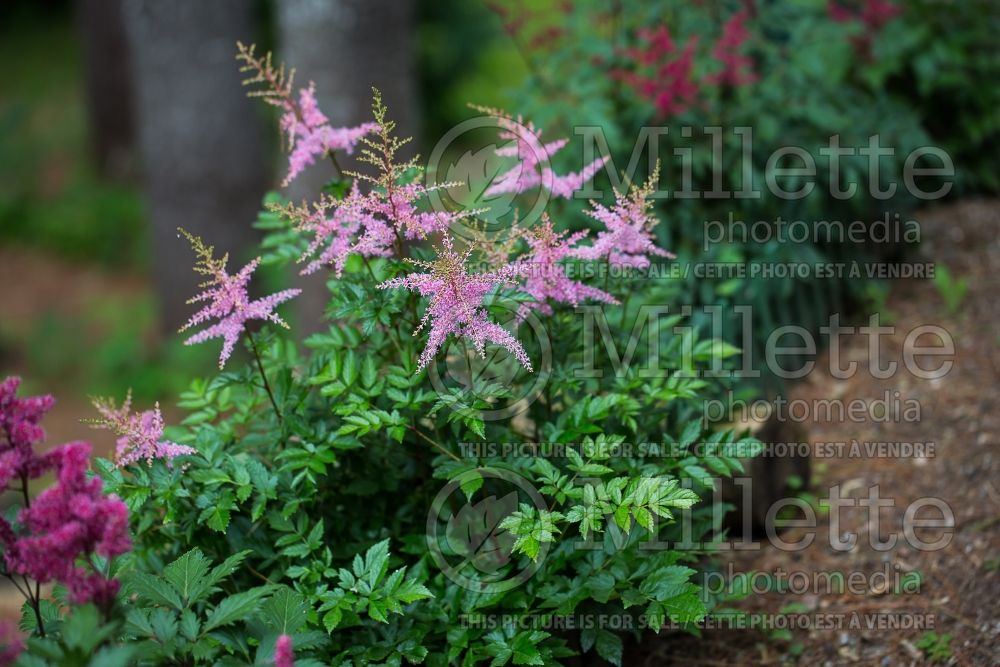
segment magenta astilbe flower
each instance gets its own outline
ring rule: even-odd
[[[610,265],[631,267],[642,269],[650,265],[649,254],[673,259],[675,255],[655,245],[652,231],[659,222],[651,210],[651,203],[648,198],[653,191],[658,175],[658,167],[643,187],[633,188],[630,194],[616,193],[616,203],[610,209],[596,202],[591,203],[592,208],[586,214],[605,225],[605,229],[599,232],[592,245],[574,250],[573,255],[582,259],[595,260],[606,259]]]
[[[542,131],[530,122],[524,123],[521,117],[513,118],[501,110],[484,107],[473,106],[475,110],[492,115],[500,127],[499,138],[512,143],[496,148],[495,153],[499,156],[516,158],[517,164],[499,176],[485,191],[484,195],[491,196],[507,193],[518,194],[539,186],[557,197],[568,198],[596,175],[607,161],[607,157],[600,157],[585,166],[581,171],[558,176],[551,168],[551,157],[568,144],[568,139],[559,139],[546,143],[541,140]]]
[[[292,637],[286,634],[282,634],[278,638],[275,645],[274,662],[276,667],[294,667],[294,659],[293,642]]]
[[[287,134],[289,145],[289,171],[282,185],[287,185],[307,167],[315,163],[317,158],[321,158],[336,150],[342,150],[348,154],[352,154],[357,143],[364,136],[376,131],[379,127],[374,123],[365,123],[355,127],[345,127],[335,128],[331,126],[326,116],[319,110],[315,95],[315,84],[311,81],[309,87],[299,90],[299,100],[297,104],[290,98],[284,100],[283,104],[284,112],[280,120],[280,128]]]
[[[16,624],[9,620],[2,620],[0,623],[0,667],[8,667],[14,664],[25,648],[25,641]]]
[[[902,13],[902,7],[898,5],[890,0],[865,0],[861,12],[861,20],[869,30],[876,32],[894,18],[898,16]]]
[[[228,254],[217,260],[213,258],[213,247],[204,245],[201,239],[182,229],[178,230],[187,237],[199,258],[194,270],[209,277],[201,286],[205,290],[191,299],[187,303],[210,302],[188,320],[180,332],[214,319],[219,321],[188,338],[184,345],[190,345],[219,337],[224,339],[218,367],[222,368],[234,349],[236,343],[246,330],[246,321],[261,320],[269,321],[287,328],[287,324],[273,311],[276,306],[300,294],[301,289],[289,289],[255,300],[249,298],[247,288],[250,278],[260,261],[259,257],[253,260],[234,275],[229,275],[225,268],[228,260]]]
[[[549,301],[569,304],[575,306],[584,300],[591,299],[610,304],[618,304],[617,300],[606,292],[569,278],[561,261],[565,258],[573,256],[575,244],[587,235],[586,230],[567,236],[565,232],[556,232],[548,215],[543,215],[542,221],[525,235],[530,249],[526,258],[519,263],[526,278],[521,290],[534,298],[534,301],[522,303],[518,311],[518,319],[523,320],[533,309],[549,316],[553,311]]]
[[[471,340],[475,349],[484,357],[486,341],[506,348],[529,371],[533,370],[525,349],[510,332],[488,319],[483,303],[484,298],[499,286],[512,284],[519,271],[516,266],[508,264],[493,272],[471,274],[466,271],[466,262],[472,251],[471,246],[463,253],[455,252],[451,237],[445,234],[442,248],[438,249],[438,259],[433,262],[409,261],[430,271],[391,279],[378,285],[379,289],[400,288],[409,289],[429,298],[430,302],[414,335],[430,324],[427,344],[420,356],[417,371],[421,370],[431,362],[450,334]]]
[[[77,561],[95,554],[109,559],[131,550],[127,507],[116,496],[103,496],[101,479],[87,477],[91,448],[86,442],[72,442],[56,449],[57,483],[37,496],[29,506],[20,510],[17,521],[28,534],[5,546],[5,560],[9,570],[43,583],[54,580],[66,585],[72,601],[76,603],[92,602],[104,606],[109,605],[118,591],[119,583],[87,567],[78,566]]]
[[[16,447],[30,446],[45,439],[45,432],[39,423],[42,417],[56,403],[51,395],[45,395],[22,398],[16,396],[21,381],[19,377],[9,376],[0,383],[0,426],[7,438],[9,446]]]
[[[14,480],[24,481],[39,477],[52,467],[51,454],[38,455],[34,450],[34,446],[45,439],[45,431],[39,421],[54,404],[54,398],[50,395],[18,398],[16,394],[21,381],[19,377],[11,376],[0,382],[0,434],[5,438],[0,444],[0,489],[4,489]]]
[[[118,435],[115,459],[116,465],[122,467],[144,460],[151,466],[153,459],[165,459],[169,465],[171,459],[177,456],[197,454],[197,450],[191,447],[163,440],[164,422],[158,402],[153,409],[131,414],[131,391],[121,406],[117,408],[113,399],[92,398],[93,404],[100,414],[102,418],[88,422],[95,428],[105,428]]]
[[[753,71],[753,60],[742,53],[741,49],[750,36],[745,24],[749,16],[749,12],[744,9],[731,17],[724,25],[722,35],[711,51],[713,55],[723,66],[723,70],[710,76],[709,81],[714,84],[735,87],[751,83],[757,79]]]
[[[637,33],[644,46],[623,50],[624,57],[631,62],[631,68],[614,70],[612,75],[624,81],[641,97],[653,103],[662,118],[681,113],[690,107],[700,90],[692,78],[693,60],[697,44],[697,36],[690,38],[682,51],[678,51],[665,25],[654,29],[642,29]]]

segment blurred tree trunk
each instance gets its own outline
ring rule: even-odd
[[[414,3],[410,0],[283,0],[276,4],[279,32],[280,60],[297,69],[296,84],[302,87],[315,80],[320,107],[334,126],[354,125],[371,120],[372,86],[380,88],[400,136],[417,136],[419,123],[416,72]],[[328,296],[323,271],[302,280],[305,291],[297,301],[302,331],[320,329],[320,318]],[[287,193],[294,200],[315,199],[322,185],[336,174],[327,160],[310,168],[295,180]],[[346,169],[359,168],[352,158],[339,160]]]
[[[216,247],[218,253],[230,252],[232,265],[245,258],[243,250],[256,238],[251,226],[269,180],[258,104],[246,98],[234,56],[236,40],[254,41],[253,3],[242,0],[125,0],[124,15],[131,55],[138,135],[148,214],[152,224],[153,274],[161,306],[162,323],[166,331],[175,330],[192,311],[184,302],[195,293],[199,278],[191,269],[194,257],[186,242],[179,239],[176,229],[179,225]]]
[[[122,10],[122,0],[76,0],[76,19],[82,45],[85,89],[92,155],[100,175],[122,181],[130,175],[134,166],[134,136],[133,105],[129,66],[129,57]]]

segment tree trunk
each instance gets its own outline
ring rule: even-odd
[[[412,0],[284,0],[277,4],[280,59],[296,70],[296,87],[315,81],[319,106],[334,126],[353,125],[372,120],[370,110],[373,85],[381,91],[400,136],[416,136],[418,132],[418,109],[414,44],[414,7]],[[302,280],[305,292],[297,301],[301,331],[321,329],[320,317],[328,297],[323,271]],[[327,161],[310,168],[296,179],[286,193],[293,201],[316,198],[322,185],[335,175],[332,165]],[[340,162],[347,169],[359,168],[353,157]]]
[[[246,99],[234,55],[236,40],[254,41],[253,4],[244,0],[125,0],[124,15],[131,55],[137,126],[148,214],[152,224],[153,272],[165,330],[176,330],[192,311],[185,301],[196,292],[199,277],[191,270],[193,256],[186,242],[178,238],[177,227],[183,227],[215,247],[218,253],[230,252],[232,265],[246,258],[243,252],[256,237],[251,226],[267,186],[269,171],[264,149],[262,119],[256,102]]]
[[[131,175],[134,165],[134,138],[133,103],[129,67],[129,56],[121,0],[76,0],[76,18],[82,45],[86,101],[93,159],[100,175],[122,181]]]

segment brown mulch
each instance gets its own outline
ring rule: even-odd
[[[760,630],[711,629],[696,638],[675,631],[628,649],[624,665],[738,665],[763,664],[848,665],[930,665],[917,643],[928,630],[951,635],[951,656],[941,658],[939,665],[1000,665],[1000,419],[1000,296],[1000,237],[1000,201],[972,200],[930,208],[918,214],[923,240],[918,261],[931,261],[968,280],[968,293],[955,314],[949,314],[936,287],[928,280],[897,280],[880,314],[892,318],[896,333],[883,337],[882,358],[903,363],[902,348],[906,333],[923,324],[941,325],[952,335],[956,346],[955,366],[941,379],[923,380],[903,371],[883,380],[866,371],[868,336],[843,337],[841,361],[858,360],[860,370],[848,380],[834,378],[824,357],[807,379],[791,390],[789,399],[885,400],[885,392],[899,391],[899,401],[919,400],[920,421],[813,422],[807,426],[816,453],[820,442],[934,442],[934,457],[814,457],[811,494],[827,498],[829,488],[839,484],[842,497],[863,498],[878,484],[880,497],[894,500],[895,506],[880,510],[881,537],[898,536],[895,546],[880,552],[870,546],[867,508],[841,510],[839,534],[857,533],[857,547],[844,552],[830,548],[829,518],[821,514],[814,544],[799,552],[780,551],[765,542],[759,551],[745,551],[723,558],[722,567],[737,572],[803,572],[813,583],[821,573],[864,573],[865,585],[853,594],[814,584],[806,591],[755,594],[733,606],[767,616],[792,611],[805,620],[789,641]],[[910,546],[900,528],[906,507],[923,496],[943,499],[955,514],[952,541],[943,549],[923,552]],[[893,584],[913,571],[919,574],[919,590],[899,594]],[[917,529],[916,535],[930,542],[946,532],[941,529]],[[806,531],[792,527],[780,537],[795,543]],[[872,573],[889,571],[888,586]],[[866,318],[854,318],[850,324],[863,324]],[[941,515],[924,509],[928,518]]]

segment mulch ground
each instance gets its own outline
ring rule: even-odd
[[[800,626],[788,641],[763,630],[707,629],[699,639],[675,631],[630,648],[625,665],[748,665],[752,664],[861,665],[912,665],[931,664],[918,642],[931,627],[937,635],[951,634],[950,655],[939,656],[939,665],[1000,665],[1000,424],[1000,278],[1000,201],[975,199],[925,210],[919,216],[923,240],[918,260],[942,264],[968,281],[968,292],[955,314],[949,313],[937,289],[929,280],[899,280],[893,284],[882,316],[892,318],[896,332],[883,338],[883,358],[901,363],[905,335],[922,324],[942,325],[955,338],[955,366],[942,379],[922,380],[904,371],[882,380],[866,372],[868,336],[843,337],[842,362],[859,361],[859,371],[849,379],[836,379],[823,359],[806,380],[792,389],[789,398],[884,401],[887,392],[900,392],[899,400],[915,399],[921,405],[920,421],[854,422],[814,421],[807,426],[814,449],[812,493],[825,498],[831,486],[840,486],[841,497],[864,498],[875,484],[880,496],[896,503],[880,512],[881,538],[896,534],[896,545],[879,552],[868,541],[872,527],[867,508],[841,510],[838,534],[857,534],[857,546],[847,551],[831,548],[829,516],[820,518],[814,544],[798,552],[781,551],[765,542],[759,551],[734,552],[721,563],[736,572],[801,572],[795,591],[756,594],[733,606],[768,616],[792,611]],[[929,542],[950,531],[951,541],[942,549],[930,551],[913,548],[901,529],[904,512],[916,499],[941,498],[954,513],[954,530],[917,528],[915,536]],[[880,458],[861,456],[818,457],[819,442],[934,442],[934,457]],[[863,572],[865,584],[851,593],[826,586],[824,574]],[[794,543],[807,533],[793,527],[780,537]],[[918,590],[894,592],[895,584],[919,581]],[[918,517],[942,516],[927,508]],[[804,587],[802,581],[824,583]]]

